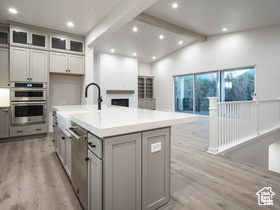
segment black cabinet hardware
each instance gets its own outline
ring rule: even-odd
[[[36,129],[36,131],[41,131],[41,129]]]
[[[55,142],[54,138],[52,141],[53,142]]]
[[[88,161],[90,159],[87,157],[86,156],[85,161]]]
[[[61,138],[64,140],[65,140],[65,137],[62,136]]]
[[[17,133],[22,133],[24,131],[17,131]]]
[[[89,142],[88,145],[94,148],[97,146],[95,145],[93,145],[92,142]]]

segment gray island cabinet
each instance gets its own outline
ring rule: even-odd
[[[156,209],[170,202],[170,155],[170,128],[163,128],[150,131],[147,131],[114,137],[104,138],[104,209],[148,209],[146,210]],[[162,146],[158,151],[152,152],[151,147],[155,144]]]
[[[103,106],[101,111],[97,111],[97,107],[89,105],[85,106],[61,107],[53,107],[54,111],[58,111],[58,113],[67,112],[71,121],[72,127],[78,127],[86,132],[88,147],[86,160],[88,165],[87,172],[87,201],[81,202],[86,210],[110,210],[114,209],[133,210],[137,210],[172,209],[170,198],[170,157],[171,125],[186,123],[198,120],[197,116],[187,114],[168,112],[110,106]],[[70,112],[71,109],[81,111],[78,113]],[[79,192],[74,188],[78,197],[81,200]],[[72,164],[72,175],[75,169]],[[73,135],[71,141],[75,141]],[[75,158],[75,154],[72,154],[72,158]]]

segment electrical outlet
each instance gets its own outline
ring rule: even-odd
[[[161,150],[161,142],[156,143],[152,144],[151,145],[151,153],[153,153]]]

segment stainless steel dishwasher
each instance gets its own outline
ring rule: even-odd
[[[72,138],[71,139],[71,150],[72,172],[71,177],[72,181],[72,185],[74,189],[76,194],[85,210],[89,209],[88,208],[88,166],[87,161],[89,160],[87,156],[88,152],[87,149],[87,131],[80,127],[76,125],[68,129],[68,130],[71,134]]]

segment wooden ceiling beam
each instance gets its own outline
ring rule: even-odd
[[[144,13],[142,13],[137,16],[134,19],[138,21],[152,25],[181,35],[194,39],[198,41],[203,41],[201,42],[207,41],[207,36],[197,33],[187,29],[173,24],[157,18],[146,14]]]

